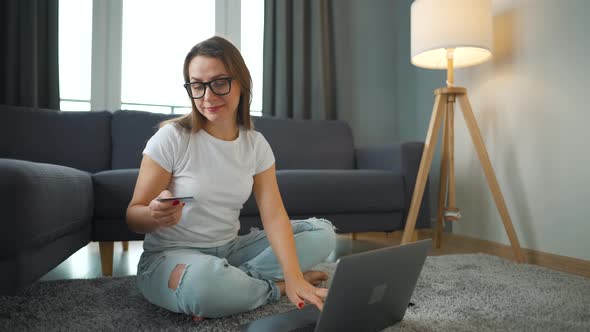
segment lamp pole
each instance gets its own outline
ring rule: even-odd
[[[447,85],[448,87],[452,87],[454,83],[454,66],[453,68],[454,62],[454,48],[448,48],[446,49],[447,67]]]

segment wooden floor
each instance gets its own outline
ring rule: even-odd
[[[102,276],[98,243],[92,242],[77,252],[42,278],[42,280],[74,279],[81,278],[96,278]],[[327,260],[336,261],[339,257],[355,253],[396,245],[401,242],[401,231],[392,233],[357,233],[357,240],[352,240],[351,234],[339,234],[335,250]],[[513,258],[510,247],[492,242],[467,237],[453,234],[445,233],[443,237],[443,243],[442,248],[438,249],[433,248],[428,255],[440,255],[474,253],[481,252],[509,259]],[[590,262],[572,258],[533,251],[524,249],[524,253],[527,263],[535,264],[570,273],[590,277]],[[134,241],[129,243],[129,250],[124,252],[120,241],[116,243],[114,253],[113,276],[135,275],[138,261],[143,250],[141,241]],[[418,239],[431,238],[433,233],[429,230],[420,230],[418,234]]]

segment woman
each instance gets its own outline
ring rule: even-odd
[[[334,228],[328,220],[315,218],[291,222],[284,208],[276,180],[274,156],[268,143],[261,134],[253,130],[249,112],[251,97],[251,77],[240,53],[231,43],[221,37],[214,37],[195,45],[186,56],[183,70],[186,89],[191,99],[192,113],[166,122],[146,144],[134,193],[127,210],[127,222],[131,230],[145,234],[144,251],[138,265],[137,277],[139,289],[150,302],[175,312],[180,312],[199,317],[221,317],[254,309],[264,304],[278,301],[285,293],[291,302],[301,309],[306,301],[322,309],[328,289],[314,287],[328,276],[324,272],[307,270],[325,259],[333,250],[335,243]],[[254,230],[245,236],[238,236],[240,210],[253,190],[265,231]],[[183,202],[177,200],[162,202],[155,199],[174,196],[194,196],[195,201]]]

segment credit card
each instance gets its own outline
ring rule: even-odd
[[[162,202],[166,202],[178,200],[182,202],[191,201],[195,200],[193,196],[183,196],[181,197],[172,197],[162,198],[160,197],[156,198],[157,201]]]

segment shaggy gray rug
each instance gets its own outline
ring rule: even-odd
[[[510,261],[482,254],[428,257],[412,299],[415,305],[409,308],[403,321],[383,331],[503,331],[507,330],[556,331],[590,331],[590,279],[525,264],[516,264]],[[41,331],[64,330],[81,331],[100,330],[235,331],[240,324],[275,313],[291,310],[293,306],[284,297],[279,303],[261,307],[254,311],[222,319],[212,319],[197,323],[192,322],[187,316],[164,311],[144,300],[135,287],[135,277],[116,277],[108,278],[39,282],[16,296],[0,296],[0,331],[15,331],[22,330]],[[332,263],[323,263],[317,267],[331,273],[336,265]]]

